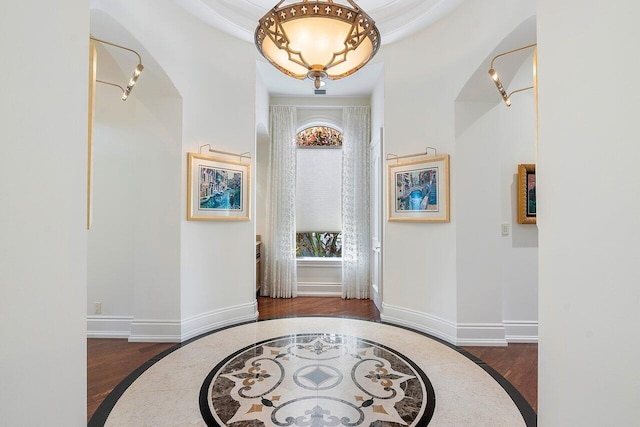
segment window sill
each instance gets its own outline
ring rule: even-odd
[[[336,268],[342,266],[342,258],[332,257],[297,257],[296,260],[296,265],[300,267],[327,267]]]

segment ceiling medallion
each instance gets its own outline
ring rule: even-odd
[[[260,19],[255,34],[255,43],[259,51],[268,61],[282,72],[297,79],[310,78],[318,90],[324,79],[336,80],[353,74],[365,65],[377,52],[380,46],[380,35],[374,21],[352,0],[346,0],[349,5],[340,4],[331,0],[310,0],[284,5],[282,0]]]

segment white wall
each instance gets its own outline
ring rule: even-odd
[[[255,110],[255,117],[256,127],[263,128],[268,131],[269,125],[269,104],[270,100],[268,91],[265,85],[263,78],[257,70],[258,65],[256,61],[256,68],[255,77],[256,81]]]
[[[502,200],[501,148],[499,134],[502,123],[500,119],[501,105],[497,106],[470,126],[467,131],[457,137],[455,163],[452,169],[456,184],[456,257],[458,342],[462,344],[483,341],[487,344],[505,344],[504,329],[502,322],[502,285],[501,280],[502,258],[500,229]]]
[[[256,111],[255,115],[256,119],[256,136],[254,186],[255,190],[255,213],[256,235],[260,235],[263,239],[266,234],[267,196],[268,181],[269,149],[270,140],[269,135],[269,95],[261,75],[256,71],[256,100],[255,105]]]
[[[640,7],[637,2],[629,0],[616,2],[615,7],[599,2],[538,0],[539,137],[537,179],[539,241],[540,319],[539,375],[539,422],[545,426],[637,425],[637,405],[640,387],[640,370],[636,369],[640,348],[636,338],[640,314],[640,288],[637,283],[640,272],[640,231],[638,191],[640,149],[637,134],[639,88],[637,80],[640,63],[637,54],[629,50],[640,37],[636,20]]]
[[[481,196],[476,190],[480,177],[468,174],[468,167],[475,164],[474,158],[487,143],[475,134],[489,138],[497,132],[495,121],[478,122],[464,135],[456,136],[456,99],[477,68],[486,61],[493,49],[517,26],[535,13],[534,4],[529,1],[488,0],[481,2],[465,2],[443,21],[407,39],[382,47],[377,60],[385,63],[385,153],[408,154],[423,152],[426,146],[437,147],[439,154],[451,154],[451,222],[447,224],[385,222],[383,265],[384,300],[382,319],[419,328],[453,342],[504,344],[504,329],[502,323],[502,279],[501,262],[497,259],[483,259],[485,251],[501,251],[499,228],[478,230],[473,226],[477,221],[500,223],[502,218],[501,181],[501,158],[488,159],[486,179],[490,179],[496,184],[489,193]],[[495,10],[500,10],[501,20],[495,17]],[[490,207],[478,213],[478,206]]]
[[[96,37],[139,50],[145,69],[130,97],[123,103],[117,89],[101,84],[97,85],[93,170],[93,223],[89,235],[88,272],[88,336],[93,337],[126,337],[133,341],[180,341],[180,220],[182,212],[181,193],[181,147],[182,103],[180,96],[156,61],[124,28],[103,12],[93,10],[91,16],[91,31]],[[136,59],[134,55],[123,55],[121,50],[98,43],[98,79],[124,84],[128,81]],[[102,303],[102,314],[93,313],[95,302]]]
[[[86,262],[86,191],[89,16],[87,2],[72,0],[62,6],[48,1],[4,3],[0,17],[0,54],[2,58],[3,95],[0,99],[0,194],[3,202],[0,211],[0,339],[2,343],[0,353],[0,411],[3,425],[40,425],[77,426],[86,424],[86,343],[85,338]],[[33,402],[35,390],[46,398]]]
[[[174,97],[150,96],[141,90],[138,94],[136,109],[135,146],[136,167],[134,193],[136,211],[134,216],[135,238],[135,283],[133,297],[134,316],[130,341],[181,341],[180,332],[174,324],[148,328],[149,321],[177,321],[181,318],[180,295],[180,233],[179,222],[183,212],[181,200],[182,189],[180,185],[181,170],[180,153],[180,139],[182,106],[180,98]]]
[[[377,80],[371,96],[371,126],[372,146],[379,144],[378,149],[381,154],[378,167],[378,183],[373,182],[376,178],[374,173],[369,174],[372,180],[371,191],[371,211],[378,210],[376,222],[375,215],[372,215],[371,228],[372,245],[375,238],[380,245],[380,252],[373,252],[370,259],[371,267],[372,289],[371,296],[377,308],[382,311],[383,284],[382,281],[382,254],[385,250],[384,246],[383,227],[385,220],[386,192],[384,191],[385,185],[385,168],[384,153],[386,152],[384,138],[384,104],[385,106],[384,64],[379,64],[380,70],[380,74]],[[372,162],[376,163],[372,154]]]
[[[514,95],[511,108],[506,107],[494,87],[492,91],[487,94],[490,101],[458,102],[456,106],[456,119],[468,122],[466,126],[459,126],[456,143],[457,205],[457,265],[458,287],[458,342],[462,344],[467,340],[497,344],[509,342],[537,342],[537,229],[535,225],[517,224],[517,168],[519,163],[535,163],[535,119],[533,91],[524,92]],[[532,49],[520,58],[521,64],[514,77],[501,73],[510,80],[509,91],[531,86],[533,81]],[[507,224],[510,230],[507,236],[501,236],[501,224]],[[478,84],[490,82],[484,72]]]
[[[107,336],[128,337],[133,316],[133,292],[135,281],[135,227],[136,199],[132,188],[135,181],[135,114],[136,110],[135,91],[129,101],[123,103],[118,89],[104,84],[96,84],[92,174],[92,225],[88,233],[87,280],[87,313],[89,317],[88,332],[91,337],[102,333]],[[102,44],[96,43],[98,62],[97,79],[125,83],[130,76],[125,75]],[[101,315],[94,313],[95,302],[102,304]]]
[[[255,150],[255,120],[254,113],[255,85],[255,47],[251,44],[239,41],[201,24],[193,24],[194,17],[185,16],[185,23],[169,38],[184,34],[188,35],[188,43],[193,47],[183,52],[183,45],[173,47],[172,53],[182,57],[180,70],[175,76],[176,85],[187,91],[184,100],[184,113],[183,155],[190,151],[197,152],[199,144],[209,143],[221,150],[240,153]],[[246,222],[188,222],[183,219],[181,248],[182,256],[182,319],[190,323],[185,326],[191,335],[227,323],[255,319],[257,312],[255,296],[255,228],[253,220]],[[202,52],[211,52],[211,57],[202,64]],[[182,174],[186,177],[186,162]]]
[[[499,110],[495,123],[499,123],[498,141],[501,164],[501,224],[509,224],[510,231],[509,235],[500,237],[501,282],[502,292],[502,318],[505,328],[505,337],[508,342],[536,342],[538,337],[538,230],[536,225],[528,224],[518,224],[517,191],[517,164],[536,163],[535,118],[535,104],[533,90],[513,95],[512,106],[508,108],[501,102],[493,108]],[[510,85],[510,91],[532,85],[532,68],[533,54],[526,57]]]
[[[264,130],[258,131],[256,137],[256,168],[255,175],[256,181],[255,190],[255,196],[256,200],[255,207],[256,231],[256,235],[260,235],[264,242],[266,234],[267,199],[268,179],[269,157],[269,148],[270,140],[268,132]]]
[[[254,156],[256,147],[256,52],[254,46],[222,33],[199,21],[175,3],[159,3],[148,0],[131,3],[96,0],[92,4],[108,13],[134,36],[161,66],[182,97],[182,152],[174,159],[180,166],[180,180],[173,181],[179,187],[180,244],[179,310],[150,310],[141,321],[139,334],[149,336],[160,333],[176,334],[183,340],[202,332],[227,324],[256,318],[255,285],[254,220],[238,222],[186,221],[186,172],[188,152],[198,152],[201,145],[210,144],[216,149],[238,153],[251,152]],[[155,293],[156,282],[151,279],[139,296],[141,300]]]
[[[384,127],[384,111],[385,89],[385,79],[384,64],[378,64],[380,71],[379,75],[371,95],[370,101],[371,107],[372,140],[379,136],[379,130]]]
[[[342,294],[342,260],[335,258],[303,258],[297,260],[296,264],[297,270],[297,286],[298,296],[340,297]]]

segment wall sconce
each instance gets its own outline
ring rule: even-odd
[[[510,98],[512,94],[535,88],[532,86],[512,91],[508,95],[494,67],[494,63],[497,58],[520,51],[526,49],[531,48],[536,46],[538,44],[532,44],[523,47],[512,50],[497,55],[491,60],[490,68],[488,72],[501,95],[503,100],[507,107],[511,106]]]
[[[144,68],[141,58],[140,54],[134,50],[126,47],[102,40],[92,37],[89,38],[95,41],[129,51],[133,53],[137,56],[138,60],[138,64],[135,68],[132,76],[125,88],[119,85],[114,83],[96,79],[96,83],[97,82],[117,87],[123,92],[121,100],[126,101],[137,81]]]

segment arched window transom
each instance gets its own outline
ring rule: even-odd
[[[298,147],[342,147],[343,137],[341,132],[333,128],[325,126],[313,126],[315,127],[310,127],[303,130],[298,133],[296,139]]]

